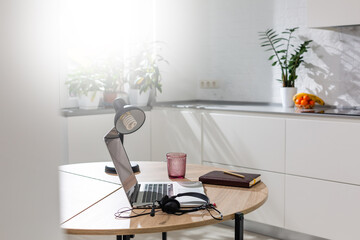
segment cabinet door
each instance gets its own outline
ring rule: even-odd
[[[70,117],[67,118],[68,122],[68,161],[70,164],[75,163],[93,162],[102,161],[111,161],[111,159],[105,144],[103,138],[112,128],[114,126],[113,122],[114,114],[105,114],[101,115],[80,116]]]
[[[246,116],[234,114],[204,113],[203,118],[203,160],[205,161],[245,167],[278,172],[284,172],[285,128],[285,119],[268,117]]]
[[[242,168],[237,170],[250,173],[256,173],[261,174],[261,178],[268,188],[269,192],[268,198],[264,205],[258,209],[246,215],[245,218],[246,219],[278,227],[284,227],[284,214],[285,176],[284,174],[250,169]]]
[[[312,235],[334,240],[347,240],[358,239],[358,235],[359,222],[358,218],[360,214],[359,202],[360,196],[360,186],[325,181],[294,176],[286,176],[285,199],[285,227],[288,229]]]
[[[360,167],[359,154],[359,149],[360,123],[342,121],[342,122],[322,120],[299,120],[293,119],[286,122],[286,173],[293,174],[342,182],[360,184],[360,176],[359,171]]]
[[[284,174],[276,173],[244,168],[235,167],[231,166],[226,166],[214,163],[204,163],[204,164],[217,167],[229,169],[233,171],[261,174],[261,180],[266,184],[269,193],[268,198],[265,203],[261,207],[257,209],[252,212],[245,215],[245,219],[278,227],[284,227],[284,200],[285,176]],[[234,204],[236,204],[236,199],[234,199]]]
[[[152,115],[150,111],[146,111],[145,114],[146,115],[146,119],[142,127],[135,132],[124,136],[124,146],[128,155],[130,161],[150,161],[151,159],[151,142],[150,144],[151,138],[150,134],[151,130],[151,124],[152,118],[151,120]]]
[[[360,17],[359,13],[360,5],[360,0],[307,0],[308,10],[308,27],[322,27],[337,26],[352,25],[356,25],[360,24]]]
[[[151,137],[152,149],[152,161],[166,161],[166,153],[171,152],[182,152],[187,153],[187,163],[201,163],[201,116],[195,111],[190,111],[166,108],[152,109]]]
[[[114,127],[114,114],[103,114],[99,115],[80,116],[72,117],[68,117],[68,162],[71,163],[93,162],[104,161],[111,161],[110,155],[103,139],[106,134]],[[143,126],[137,131],[131,134],[124,136],[124,146],[131,161],[150,160],[150,121],[151,123],[150,112],[146,112],[146,120]]]

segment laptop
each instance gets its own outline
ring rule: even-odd
[[[179,193],[194,192],[205,194],[203,186],[200,181],[191,181],[177,182],[173,181],[165,182],[138,182],[134,173],[133,172],[131,165],[118,133],[114,127],[104,138],[107,147],[112,159],[115,168],[123,188],[130,203],[133,208],[151,208],[153,204],[162,199],[166,194],[170,197],[179,194]],[[188,196],[184,196],[176,198],[179,202],[181,207],[193,207],[200,206],[206,202],[201,199]]]

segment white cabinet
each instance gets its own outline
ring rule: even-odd
[[[285,212],[284,214],[285,194],[285,175],[280,173],[276,173],[258,170],[248,169],[246,168],[242,168],[237,170],[249,173],[256,173],[261,174],[261,178],[268,188],[269,193],[267,201],[257,210],[245,215],[245,219],[246,219],[274,226],[283,228],[285,225],[284,220]]]
[[[352,25],[356,25],[360,24],[360,16],[359,12],[360,6],[360,0],[307,0],[308,14],[308,27],[324,27],[337,26]]]
[[[93,115],[83,116],[67,117],[68,135],[68,163],[72,164],[73,163],[91,162],[104,161],[111,161],[108,151],[104,142],[103,138],[111,129],[114,125],[113,122],[114,114],[106,114],[102,115]]]
[[[360,214],[359,202],[360,198],[360,186],[351,185],[294,176],[286,176],[285,201],[285,227],[288,229],[333,240],[351,240],[359,238],[358,230],[359,224],[358,218]]]
[[[360,168],[359,138],[360,134],[360,122],[339,121],[319,120],[314,120],[308,119],[304,120],[294,119],[288,119],[286,123],[286,173],[291,174],[343,182],[351,183],[360,185],[360,176],[359,172]]]
[[[91,115],[83,116],[67,117],[68,135],[67,139],[68,143],[68,163],[96,162],[101,161],[111,161],[107,148],[103,139],[106,134],[114,127],[114,114],[103,114],[99,115]],[[143,126],[134,133],[124,136],[124,145],[130,160],[133,161],[137,161],[150,160],[150,130],[151,114],[147,110],[146,115],[146,120]]]
[[[203,160],[205,161],[230,165],[280,172],[284,172],[285,168],[285,120],[281,118],[265,117],[251,116],[238,114],[222,113],[203,113]]]
[[[152,161],[166,161],[166,153],[171,152],[182,152],[187,153],[187,163],[201,163],[201,115],[195,111],[191,111],[168,108],[152,109],[151,135],[152,153]]]
[[[145,111],[146,118],[144,123],[142,127],[135,132],[127,135],[124,135],[124,146],[128,155],[130,161],[150,161],[151,159],[151,129],[152,115],[150,111]]]
[[[247,214],[244,218],[257,222],[325,238],[347,240],[356,239],[357,218],[360,214],[360,209],[357,205],[360,198],[359,150],[360,123],[359,119],[317,118],[310,116],[297,116],[236,112],[167,108],[155,107],[151,112],[146,112],[146,122],[137,132],[125,136],[125,147],[131,161],[148,160],[165,161],[166,152],[184,152],[188,154],[188,162],[211,165],[246,172],[260,173],[262,179],[269,189],[268,199],[263,206],[251,213]],[[113,127],[113,114],[78,117],[68,117],[68,142],[69,162],[111,161],[102,137]]]
[[[284,227],[284,207],[285,175],[283,174],[251,169],[237,167],[231,166],[226,166],[225,168],[235,171],[240,172],[245,172],[250,173],[261,174],[261,178],[268,188],[269,193],[268,198],[265,203],[261,207],[254,211],[245,215],[245,219],[254,221],[278,227]],[[224,168],[224,166],[219,164],[214,163],[204,162],[204,164],[217,167]],[[236,204],[236,200],[234,200],[234,204]]]

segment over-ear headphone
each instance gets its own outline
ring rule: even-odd
[[[207,210],[212,217],[217,220],[223,220],[223,216],[220,211],[216,209],[215,203],[211,205],[209,198],[205,195],[200,193],[194,192],[189,192],[185,193],[181,193],[175,196],[170,197],[166,195],[159,201],[155,201],[152,207],[151,212],[144,212],[131,216],[125,215],[121,215],[130,211],[134,210],[130,208],[123,210],[119,210],[115,213],[115,217],[120,219],[123,218],[127,219],[146,215],[155,216],[156,209],[156,202],[157,202],[162,211],[168,213],[168,214],[181,215],[186,213],[193,212],[200,210]],[[197,207],[185,209],[181,209],[179,201],[175,199],[184,196],[188,196],[198,198],[206,202]],[[216,212],[214,216],[212,210]]]
[[[159,201],[158,200],[159,205],[163,212],[165,212],[169,214],[181,215],[185,213],[197,211],[202,209],[206,209],[210,204],[209,198],[205,195],[201,193],[193,192],[188,192],[186,193],[181,193],[177,195],[171,197],[165,196]],[[188,196],[197,198],[201,199],[205,201],[205,203],[197,207],[188,209],[180,209],[180,204],[178,200],[175,198],[182,197],[184,196]]]

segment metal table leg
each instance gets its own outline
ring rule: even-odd
[[[134,235],[117,235],[116,238],[116,240],[130,240],[130,238],[134,238]]]
[[[130,238],[134,238],[134,235],[117,235],[116,238],[116,240],[130,240]],[[162,232],[162,240],[167,240],[167,232]]]
[[[235,213],[235,240],[243,240],[244,238],[244,217],[243,213],[239,212],[237,213]]]

